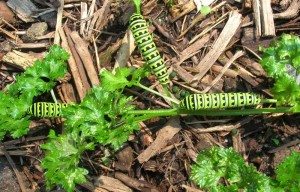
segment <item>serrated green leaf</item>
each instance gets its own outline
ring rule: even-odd
[[[276,172],[276,178],[279,183],[280,187],[286,190],[286,191],[295,192],[299,191],[300,187],[300,153],[298,152],[293,152],[290,156],[286,157],[282,163],[277,167]]]
[[[300,85],[297,84],[296,79],[300,72],[300,37],[293,35],[284,34],[276,41],[272,42],[268,48],[260,48],[263,52],[263,56],[260,62],[262,66],[265,70],[269,76],[273,77],[275,81],[274,87],[272,88],[272,92],[274,96],[278,101],[277,106],[291,106],[293,111],[297,112],[299,109]],[[290,66],[298,73],[288,71],[288,67],[286,66]]]
[[[129,83],[127,79],[126,78],[130,73],[131,72],[129,68],[118,68],[117,70],[116,68],[116,72],[115,76],[112,72],[106,70],[102,70],[100,74],[102,82],[102,87],[107,90],[109,91],[113,91],[119,89],[123,89]]]
[[[61,185],[65,189],[70,192],[74,190],[76,183],[82,183],[86,181],[85,176],[89,172],[85,169],[78,167],[80,156],[85,149],[91,149],[91,145],[79,141],[85,141],[79,138],[82,136],[77,132],[67,133],[62,135],[56,136],[52,129],[49,134],[49,141],[41,147],[46,151],[46,155],[42,162],[42,166],[45,170],[45,175],[47,187],[49,189],[56,185]]]
[[[126,87],[130,87],[139,84],[141,78],[145,77],[146,73],[147,73],[145,69],[143,68],[136,69],[132,68],[117,68],[115,74],[111,72],[104,69],[100,72],[100,75],[103,89],[107,90],[108,91],[114,91],[119,89],[123,89]]]
[[[1,135],[0,139],[2,139],[5,134],[9,133],[15,138],[20,137],[27,133],[29,124],[29,120],[26,112],[28,108],[32,103],[33,98],[43,93],[52,89],[55,84],[55,82],[59,77],[63,77],[66,71],[66,65],[65,63],[68,58],[68,54],[60,47],[55,45],[50,48],[48,53],[44,59],[36,61],[33,66],[29,67],[25,72],[20,75],[16,76],[16,82],[8,86],[5,93],[1,92],[0,97],[0,114],[5,120],[0,120],[0,131]]]
[[[190,178],[198,185],[202,188],[211,191],[252,191],[271,191],[272,187],[271,187],[269,178],[264,175],[257,172],[253,165],[249,165],[251,166],[246,165],[241,156],[230,148],[229,149],[223,148],[214,147],[212,148],[201,152],[197,157],[196,163],[192,167],[191,176]],[[228,185],[223,185],[220,181],[221,177],[227,181]]]

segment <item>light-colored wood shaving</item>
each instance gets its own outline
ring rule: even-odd
[[[97,186],[95,190],[102,191],[102,189],[112,192],[132,192],[132,190],[121,182],[120,180],[110,177],[102,175],[100,177],[96,178],[95,185],[96,183],[96,187]]]
[[[271,0],[260,0],[261,8],[261,12],[260,10],[261,16],[262,34],[262,36],[274,36],[276,35],[275,30],[275,26],[274,21],[273,14],[271,6]]]
[[[300,0],[293,0],[288,8],[288,9],[283,12],[275,14],[274,15],[274,19],[289,19],[293,18],[297,16],[300,10]]]
[[[168,122],[163,128],[158,131],[157,136],[153,143],[146,149],[141,153],[139,155],[137,158],[139,162],[139,163],[143,163],[147,161],[152,157],[159,153],[163,148],[167,146],[168,141],[172,139],[174,135],[178,133],[181,129],[180,122],[178,118],[171,118]]]
[[[212,48],[200,62],[195,68],[199,73],[193,78],[193,81],[200,81],[204,76],[210,69],[211,67],[216,61],[222,53],[223,53],[231,39],[235,34],[239,27],[241,23],[241,14],[236,11],[232,11],[230,15],[229,19],[227,22],[220,35],[213,45]]]
[[[128,29],[122,40],[121,46],[118,51],[116,56],[116,60],[114,66],[114,70],[119,67],[123,67],[127,66],[127,63],[131,54],[134,50],[136,46],[135,47],[134,38],[132,32],[129,30]]]
[[[262,32],[261,19],[260,8],[261,4],[260,6],[260,0],[253,0],[252,4],[253,6],[253,12],[255,25],[255,29],[256,33],[255,32],[256,37],[260,37]]]
[[[33,65],[34,62],[37,58],[34,56],[27,53],[22,52],[14,50],[10,52],[9,52],[3,56],[2,61],[5,62],[6,62],[11,65],[20,69],[24,70],[28,67]]]
[[[91,21],[89,27],[88,25],[87,38],[90,40],[92,40],[92,36],[99,36],[101,33],[101,31],[107,24],[109,22],[110,6],[112,2],[111,0],[105,0],[102,7],[93,14],[93,17]]]

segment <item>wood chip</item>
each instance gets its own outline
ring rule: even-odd
[[[288,9],[283,12],[275,14],[274,15],[274,19],[290,19],[297,16],[300,10],[300,0],[293,0],[288,8]]]
[[[8,0],[7,3],[7,4],[17,15],[21,20],[27,23],[28,22],[33,22],[34,20],[31,16],[38,11],[38,8],[29,0]]]
[[[92,57],[88,49],[88,46],[86,42],[79,36],[78,32],[74,31],[72,32],[71,32],[70,36],[72,39],[75,46],[77,52],[81,59],[86,71],[88,77],[92,85],[98,85],[99,83],[98,73],[96,71],[95,66],[94,66]]]
[[[132,192],[132,190],[117,179],[110,177],[102,175],[103,176],[98,177],[95,182],[95,185],[99,187],[97,187],[96,186],[95,191],[104,191],[101,189],[104,189],[111,192]]]
[[[260,5],[260,0],[253,0],[252,5],[253,3],[253,11],[255,26],[255,33],[256,37],[260,37],[262,33],[261,20]]]
[[[118,172],[116,172],[115,175],[115,177],[127,185],[139,191],[144,191],[159,192],[156,188],[147,182],[145,181],[135,179],[128,176],[122,173]]]
[[[274,36],[276,35],[275,30],[275,26],[274,21],[273,14],[271,6],[271,0],[260,0],[261,7],[260,11],[261,15],[262,32],[262,36]]]
[[[237,152],[242,155],[244,159],[247,159],[246,151],[244,143],[243,143],[240,131],[238,129],[234,129],[238,132],[237,133],[233,133],[232,136],[233,149]]]
[[[192,21],[191,24],[189,24],[187,28],[182,32],[181,33],[178,38],[179,38],[183,37],[186,33],[198,23],[204,19],[205,17],[206,19],[206,15],[201,14],[201,12],[199,12]],[[211,13],[209,14],[211,14],[215,12],[224,5],[226,4],[226,1],[224,1],[215,6],[211,9]]]
[[[134,50],[136,46],[134,42],[134,38],[132,32],[129,30],[128,29],[122,40],[121,46],[118,51],[116,56],[116,60],[114,65],[114,69],[118,68],[119,67],[123,67],[127,66],[127,63],[131,54]]]
[[[132,148],[128,146],[127,147],[123,149],[116,154],[117,161],[115,162],[115,166],[116,170],[119,170],[129,172],[131,168],[132,164],[134,160],[133,152],[134,152]]]
[[[4,20],[9,23],[13,23],[17,20],[15,20],[15,16],[13,12],[11,10],[7,5],[5,1],[0,1],[0,25],[5,22],[2,20]]]
[[[99,35],[101,34],[101,30],[106,26],[109,21],[110,10],[110,6],[112,2],[111,0],[106,0],[103,2],[103,6],[93,14],[93,18],[91,21],[89,27],[88,25],[87,38],[90,40],[92,40],[92,36]]]
[[[197,81],[201,80],[222,53],[223,53],[231,39],[235,34],[239,27],[241,23],[241,17],[242,15],[236,11],[232,11],[230,15],[229,19],[227,22],[220,35],[212,47],[212,48],[200,62],[196,67],[195,69],[199,72],[193,79],[193,81]]]
[[[174,22],[183,16],[187,14],[196,8],[196,7],[193,0],[182,0],[178,1],[178,4],[171,7],[170,12],[173,18],[172,17],[172,22]],[[166,1],[168,2],[168,0],[163,0]]]
[[[87,75],[85,71],[83,63],[79,55],[76,50],[75,45],[75,44],[72,39],[70,33],[71,35],[71,32],[69,28],[65,26],[64,25],[64,30],[67,36],[68,44],[71,51],[73,58],[74,56],[76,66],[78,69],[79,74],[83,85],[83,90],[86,90],[83,92],[85,92],[91,88],[91,84],[90,86]]]
[[[59,44],[60,40],[59,31],[61,29],[62,25],[63,10],[64,4],[64,0],[59,0],[60,5],[57,10],[57,15],[55,28],[54,43],[55,44]]]
[[[83,99],[89,87],[84,88],[83,84],[79,71],[77,67],[76,62],[68,44],[68,41],[66,36],[62,28],[59,31],[60,36],[61,40],[62,40],[61,45],[70,55],[70,58],[68,59],[68,63],[71,74],[72,75],[75,86],[80,99],[81,100]]]
[[[246,124],[250,122],[254,117],[247,117],[243,119],[242,120],[237,122],[236,124],[226,125],[221,125],[208,128],[200,129],[195,130],[194,128],[194,130],[198,133],[202,133],[217,132],[224,131],[229,132],[234,129],[240,128],[241,126]]]
[[[3,56],[2,60],[3,62],[7,62],[9,64],[22,70],[24,70],[28,67],[33,65],[34,61],[38,59],[34,56],[27,53],[22,52],[14,50],[10,52],[9,52]]]
[[[147,161],[152,157],[159,153],[163,148],[167,146],[169,140],[171,140],[175,134],[177,134],[181,129],[180,122],[178,118],[171,118],[167,123],[165,127],[164,127],[158,131],[157,136],[153,143],[138,156],[137,158],[139,162],[139,163],[143,163]]]

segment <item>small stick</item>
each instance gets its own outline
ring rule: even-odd
[[[64,0],[59,0],[60,4],[60,6],[57,11],[56,29],[55,31],[54,44],[60,45],[59,44],[60,39],[59,32],[60,27],[61,29],[62,23],[63,10],[64,4]]]

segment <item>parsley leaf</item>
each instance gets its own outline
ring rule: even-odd
[[[262,66],[270,77],[274,78],[275,82],[272,92],[274,94],[274,98],[278,100],[278,105],[283,106],[291,106],[294,112],[300,111],[300,84],[299,80],[300,76],[300,37],[292,35],[284,34],[276,41],[272,42],[268,48],[260,48],[263,52],[262,60],[260,62]]]
[[[102,81],[102,86],[105,90],[109,91],[113,91],[127,87],[131,87],[131,86],[139,84],[140,80],[148,74],[144,68],[137,68],[139,69],[133,68],[117,68],[115,74],[111,72],[104,69],[100,72],[100,76]]]
[[[69,192],[72,192],[74,188],[76,183],[82,183],[86,181],[85,176],[89,173],[86,169],[79,167],[78,168],[80,157],[83,151],[88,149],[90,150],[94,148],[93,144],[89,143],[82,142],[84,140],[80,134],[75,132],[71,133],[67,133],[62,135],[56,136],[53,130],[50,130],[48,143],[42,145],[42,148],[46,151],[46,155],[42,162],[42,167],[46,170],[45,173],[46,183],[48,190],[56,184],[60,185]]]
[[[0,141],[9,132],[13,138],[17,138],[22,136],[27,133],[30,121],[29,120],[29,116],[27,116],[26,112],[28,108],[32,103],[33,98],[39,95],[44,92],[51,90],[55,84],[56,79],[64,76],[67,69],[65,63],[68,58],[68,53],[59,46],[55,45],[50,48],[48,53],[44,59],[36,61],[33,66],[29,67],[25,72],[20,75],[16,77],[16,82],[8,86],[6,92],[0,92],[0,137]]]
[[[269,178],[262,174],[256,171],[255,167],[251,165],[246,165],[242,157],[231,148],[228,149],[224,148],[215,147],[201,152],[197,157],[196,163],[192,167],[191,175],[191,179],[202,188],[211,191],[236,191],[240,190],[245,191],[271,191],[271,187]],[[229,184],[226,186],[220,182],[221,178],[225,179]]]
[[[279,183],[279,186],[285,190],[286,191],[295,192],[299,191],[300,187],[300,153],[298,152],[292,152],[292,154],[286,158],[284,160],[277,168],[276,171],[277,176],[276,178]]]
[[[73,132],[74,130],[81,131],[84,136],[92,139],[96,141],[97,143],[105,145],[111,145],[114,149],[118,149],[128,138],[131,133],[139,128],[138,123],[134,121],[135,116],[127,114],[127,112],[133,110],[134,106],[130,105],[129,102],[132,99],[123,95],[118,91],[110,92],[99,86],[93,88],[90,93],[88,93],[84,99],[79,105],[75,105],[67,107],[62,110],[62,114],[66,117],[68,117],[65,122],[66,130],[69,132]]]

